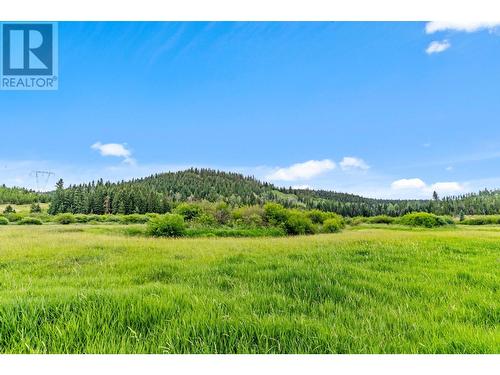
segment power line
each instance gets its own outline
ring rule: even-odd
[[[55,172],[47,171],[38,170],[30,172],[32,173],[30,174],[35,177],[37,191],[45,191],[48,185],[50,177],[55,176]]]

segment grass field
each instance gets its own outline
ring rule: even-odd
[[[30,213],[30,211],[31,205],[29,204],[22,205],[10,204],[0,204],[0,214],[4,211],[6,207],[10,205],[17,213],[26,213],[26,214]],[[39,204],[42,210],[42,212],[46,212],[50,204],[46,203],[41,203]]]
[[[98,226],[56,225],[29,227],[11,225],[0,228],[0,352],[17,353],[500,353],[500,227],[465,227],[429,230],[412,230],[382,226],[361,226],[338,234],[272,238],[210,238],[158,239],[127,235]]]

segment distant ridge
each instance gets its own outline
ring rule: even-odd
[[[60,180],[57,190],[51,194],[52,200],[51,213],[65,212],[102,214],[107,213],[137,213],[156,212],[160,213],[167,212],[179,202],[194,201],[225,202],[233,206],[252,205],[259,205],[269,202],[276,202],[290,208],[307,208],[335,212],[345,216],[371,216],[384,214],[396,216],[415,211],[424,211],[450,215],[471,214],[496,214],[500,212],[500,191],[483,191],[476,194],[469,194],[436,200],[398,200],[365,198],[357,195],[323,190],[280,188],[273,185],[242,174],[209,169],[192,168],[183,171],[154,174],[148,177],[113,183],[100,180],[64,188]]]

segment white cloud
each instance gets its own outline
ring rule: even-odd
[[[429,190],[436,191],[442,193],[455,193],[464,191],[464,186],[461,184],[457,182],[439,182],[432,184]]]
[[[93,149],[99,151],[102,156],[106,156],[119,157],[123,158],[123,161],[128,164],[135,164],[135,160],[131,157],[133,152],[126,148],[126,144],[120,144],[114,143],[102,144],[101,142],[97,142],[90,147]]]
[[[491,31],[496,28],[500,26],[500,20],[495,22],[428,22],[425,27],[427,34],[432,34],[436,32],[445,31],[457,31],[466,32],[470,33],[486,29]]]
[[[345,171],[346,170],[351,170],[355,169],[366,170],[370,168],[364,160],[360,158],[354,157],[344,157],[340,163],[341,169]]]
[[[451,45],[448,40],[445,40],[441,41],[432,41],[427,48],[425,52],[428,54],[440,53],[446,50],[451,47]]]
[[[295,185],[291,187],[294,189],[301,190],[305,190],[312,189],[310,185],[304,184],[302,185]]]
[[[396,190],[410,190],[415,193],[426,194],[430,194],[435,191],[441,194],[452,194],[466,191],[465,190],[465,186],[457,182],[437,182],[429,186],[422,180],[418,178],[412,178],[410,179],[402,179],[394,181],[391,185],[391,189]]]
[[[396,190],[405,189],[424,189],[426,186],[425,182],[418,178],[412,178],[410,179],[402,179],[392,182],[391,187],[391,188]]]
[[[301,163],[293,164],[292,166],[284,168],[279,168],[265,177],[269,180],[286,181],[305,180],[310,179],[331,170],[335,169],[336,165],[334,162],[328,159],[318,161],[320,160],[312,160]]]
[[[446,170],[449,171],[453,171],[454,167],[453,169],[453,166],[450,166],[446,167]]]

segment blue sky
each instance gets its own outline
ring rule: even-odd
[[[423,23],[310,23],[59,23],[59,91],[0,91],[1,135],[0,162],[0,184],[36,187],[31,170],[50,170],[70,184],[100,178],[115,180],[145,176],[153,173],[196,166],[238,171],[284,186],[301,186],[351,192],[374,197],[429,197],[434,189],[443,195],[500,187],[500,28],[496,25]]]

